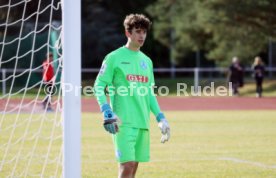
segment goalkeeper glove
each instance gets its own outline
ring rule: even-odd
[[[101,110],[103,113],[104,117],[104,121],[103,125],[106,131],[112,134],[116,134],[119,130],[119,126],[118,128],[120,122],[119,118],[113,113],[109,105],[107,104],[105,104],[101,106]]]
[[[164,143],[169,140],[170,136],[170,128],[168,122],[165,117],[163,113],[159,113],[157,116],[158,126],[160,128],[162,136],[161,137],[161,143]]]

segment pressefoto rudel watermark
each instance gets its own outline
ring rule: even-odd
[[[232,82],[229,82],[228,87],[228,88],[224,86],[219,86],[215,87],[215,82],[211,82],[211,85],[209,86],[190,86],[189,94],[188,91],[188,87],[186,83],[177,83],[177,96],[215,96],[231,96],[233,95],[232,88]]]
[[[185,83],[176,83],[176,96],[228,96],[232,96],[232,83],[230,82],[228,86],[219,86],[215,87],[215,82],[211,82],[210,85],[204,86],[190,86]],[[144,96],[151,94],[157,96],[167,96],[171,93],[169,87],[165,86],[139,86],[134,82],[127,86],[121,86],[116,88],[112,86],[108,87],[108,91],[107,95],[111,96],[115,95],[126,96],[135,96],[133,95]],[[106,95],[105,88],[94,88],[91,86],[84,86],[86,87],[79,86],[75,86],[69,83],[62,84],[62,95],[66,95],[68,93],[73,94],[78,97],[81,93],[85,96],[93,96],[98,95],[96,96]],[[57,90],[56,86],[52,86],[52,94],[56,94]],[[46,89],[49,91],[49,88]]]

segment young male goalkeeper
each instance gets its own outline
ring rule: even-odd
[[[124,19],[125,34],[128,40],[125,46],[121,47],[107,55],[104,60],[100,71],[95,82],[94,90],[104,118],[104,127],[106,131],[112,134],[115,148],[115,153],[119,164],[119,178],[134,178],[138,167],[138,162],[148,162],[150,159],[150,137],[149,128],[150,110],[154,113],[162,134],[161,141],[163,143],[169,140],[170,134],[170,128],[167,120],[161,111],[153,91],[154,80],[152,60],[142,52],[140,50],[144,43],[151,24],[150,20],[142,14],[130,14]],[[110,105],[108,104],[107,99],[104,93],[106,86],[110,95]]]

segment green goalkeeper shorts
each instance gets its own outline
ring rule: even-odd
[[[119,127],[119,132],[114,135],[113,136],[113,140],[115,148],[115,153],[117,160],[119,163],[123,163],[132,161],[139,162],[148,162],[150,159],[150,139],[149,130],[147,129],[143,129],[127,127]]]

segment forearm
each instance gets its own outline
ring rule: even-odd
[[[155,95],[151,94],[150,97],[150,108],[154,115],[155,115],[156,119],[158,122],[163,118],[165,118],[164,114],[162,113],[156,97]]]
[[[107,98],[105,94],[105,89],[107,85],[108,84],[102,81],[97,79],[95,82],[94,86],[94,90],[95,96],[100,107],[105,104],[107,104]]]
[[[152,93],[152,95],[150,95],[150,108],[154,115],[157,116],[161,111],[157,100],[156,95],[155,97]]]
[[[104,123],[103,125],[106,131],[112,134],[117,134],[115,133],[119,132],[119,122],[120,124],[118,117],[113,113],[111,108],[109,104],[107,103],[107,99],[105,93],[105,89],[107,85],[107,83],[98,79],[96,79],[94,87],[94,90],[95,96],[99,105],[104,118]]]

